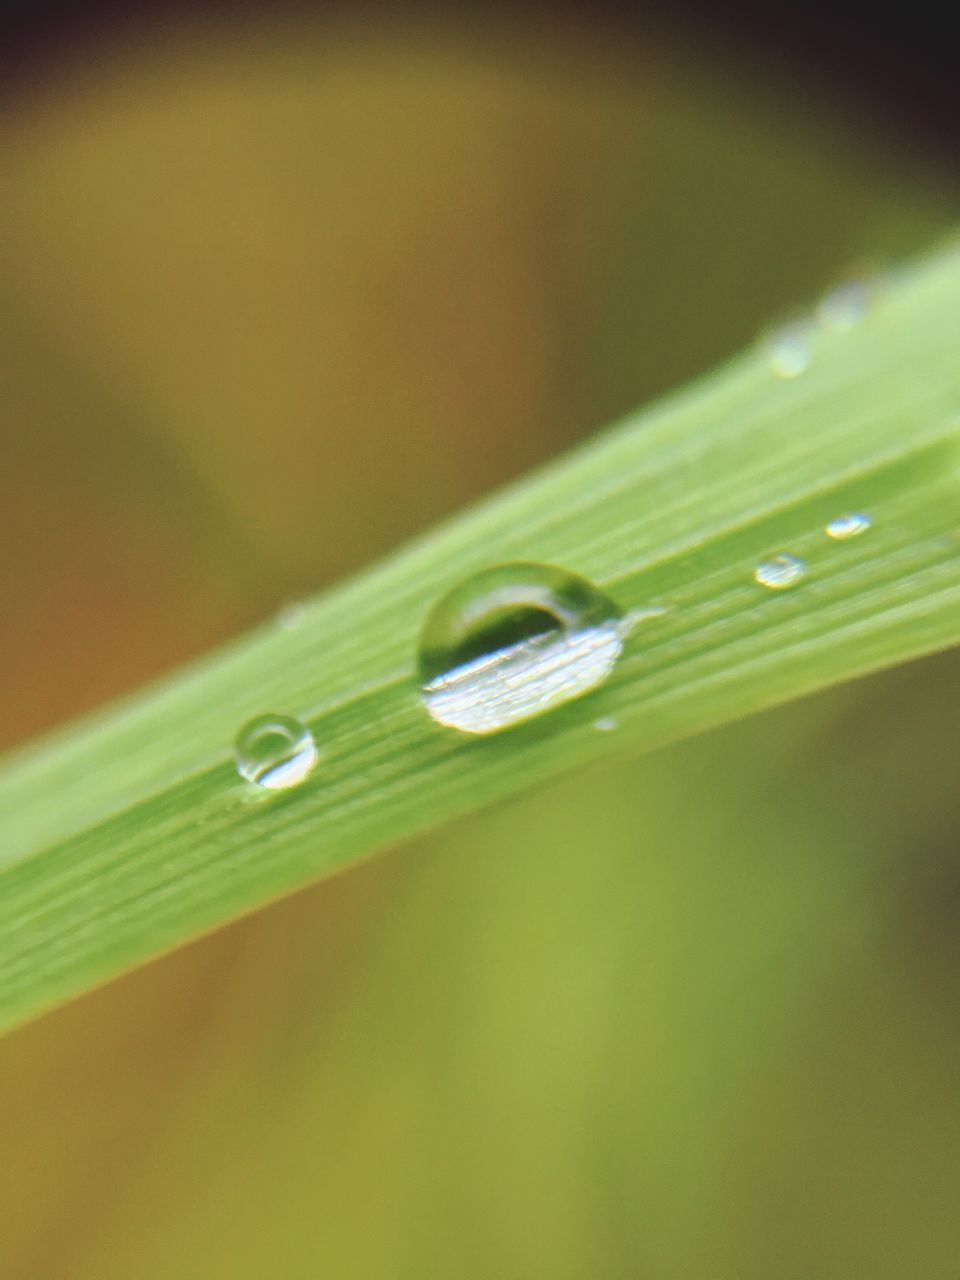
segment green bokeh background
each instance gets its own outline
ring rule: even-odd
[[[768,1280],[955,1280],[960,1271],[959,661],[949,654],[647,756],[604,767],[400,850],[226,930],[29,1026],[0,1043],[0,1275],[5,1280],[447,1280]],[[765,80],[762,67],[654,32],[628,45],[557,18],[532,26],[267,23],[243,29],[196,25],[89,48],[19,96],[3,125],[0,153],[0,509],[3,513],[0,746],[8,746],[131,688],[362,565],[445,514],[727,355],[852,266],[917,251],[956,219],[958,188],[846,118],[848,103],[825,85]]]

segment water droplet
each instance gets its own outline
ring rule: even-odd
[[[821,327],[832,332],[846,332],[853,328],[865,315],[871,302],[874,289],[873,282],[865,276],[850,279],[828,292],[821,300],[816,309],[816,319]]]
[[[595,720],[592,727],[597,731],[604,732],[611,732],[616,730],[619,726],[618,722],[615,717],[609,716],[601,717]]]
[[[792,322],[772,331],[766,335],[763,343],[768,363],[774,374],[781,379],[793,379],[805,372],[810,364],[810,352],[808,340],[809,326],[800,322]]]
[[[276,617],[277,624],[284,630],[292,631],[298,628],[304,619],[306,609],[303,603],[294,601],[284,604],[278,611]]]
[[[790,588],[799,583],[806,574],[806,565],[804,561],[793,555],[782,553],[760,563],[754,571],[754,578],[757,584],[770,589],[779,590]]]
[[[277,790],[296,786],[310,774],[317,762],[318,754],[314,739],[309,729],[293,717],[274,714],[257,716],[242,727],[235,742],[234,755],[238,772],[247,780],[263,788]]]
[[[828,536],[836,540],[845,540],[856,537],[868,530],[871,526],[871,520],[867,515],[857,512],[843,514],[833,519],[825,526],[824,531]]]
[[[419,648],[419,669],[423,702],[436,722],[471,734],[489,734],[534,717],[603,683],[619,658],[629,625],[614,602],[589,581],[560,568],[535,563],[515,563],[484,570],[460,584],[434,606],[422,630]]]

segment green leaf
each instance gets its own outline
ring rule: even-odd
[[[0,1026],[11,1026],[165,951],[402,839],[625,747],[650,747],[878,668],[947,647],[960,638],[960,255],[953,249],[876,290],[866,314],[845,331],[810,324],[801,334],[811,362],[798,378],[778,379],[762,346],[437,530],[385,563],[309,603],[295,629],[272,624],[152,690],[18,756],[0,776]],[[553,562],[592,578],[625,609],[664,608],[632,631],[614,675],[602,689],[521,727],[484,740],[437,728],[420,705],[413,676],[417,633],[429,605],[469,572],[512,558]],[[230,760],[233,737],[245,719],[269,710],[307,720],[323,755],[309,781],[288,792],[261,794],[240,781]],[[752,580],[757,562],[782,551],[804,559],[808,574],[790,591],[770,592]],[[847,511],[869,512],[873,527],[850,542],[827,538],[824,523]],[[597,732],[597,718],[615,718],[615,732]]]

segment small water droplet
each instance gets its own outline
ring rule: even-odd
[[[800,322],[792,322],[772,331],[765,336],[763,344],[769,366],[777,377],[783,379],[792,379],[798,377],[808,369],[811,359],[808,338],[809,326]]]
[[[435,722],[473,734],[489,734],[537,716],[598,686],[609,676],[621,652],[627,628],[620,608],[592,583],[559,567],[530,563],[512,563],[481,571],[456,587],[434,606],[422,630],[419,646],[419,670],[423,703]]]
[[[276,616],[277,623],[282,630],[292,631],[298,628],[303,621],[306,611],[304,604],[300,602],[288,602],[279,609]]]
[[[284,789],[298,785],[309,775],[317,763],[318,753],[313,736],[308,728],[292,717],[268,713],[252,719],[242,727],[235,742],[234,753],[237,770],[245,779],[263,788],[274,790]]]
[[[609,716],[601,717],[595,720],[592,727],[597,731],[604,732],[611,732],[616,730],[619,726],[618,722],[615,717]]]
[[[822,328],[835,333],[846,332],[853,328],[865,315],[871,302],[873,291],[873,282],[864,276],[849,279],[824,295],[816,309],[816,320]]]
[[[870,518],[863,513],[857,512],[843,514],[831,520],[824,528],[826,535],[836,540],[845,540],[859,536],[870,528],[872,523]]]
[[[773,590],[783,590],[797,585],[806,574],[806,563],[798,557],[782,552],[758,564],[754,572],[754,578],[757,584]]]

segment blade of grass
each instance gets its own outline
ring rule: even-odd
[[[960,256],[954,248],[899,278],[848,332],[809,331],[810,369],[791,381],[777,380],[758,349],[447,524],[388,561],[307,605],[295,630],[270,625],[135,699],[18,755],[0,775],[0,1027],[9,1026],[381,848],[610,752],[652,746],[960,640]],[[628,609],[659,604],[666,612],[637,626],[608,685],[583,700],[493,739],[470,739],[436,728],[421,708],[412,677],[417,630],[430,603],[468,572],[508,559],[540,559],[590,576]],[[309,781],[288,793],[252,794],[234,772],[229,752],[238,725],[262,710],[284,712],[308,720],[323,754]],[[766,592],[751,577],[758,560],[783,550],[807,560],[808,576],[789,593]],[[847,510],[867,510],[874,524],[867,534],[843,544],[825,537],[823,524]],[[615,717],[616,732],[596,732],[595,719]]]

